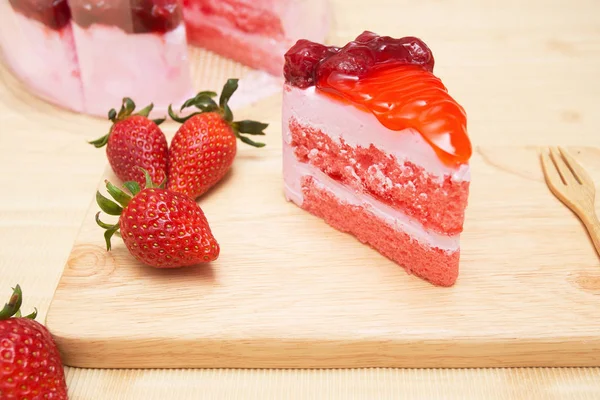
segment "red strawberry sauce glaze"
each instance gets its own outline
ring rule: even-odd
[[[71,16],[67,0],[8,0],[14,10],[31,19],[38,21],[52,29],[59,30],[61,29],[69,23]]]
[[[318,90],[339,100],[350,102],[373,113],[380,122],[389,129],[399,131],[409,128],[416,129],[432,147],[442,162],[448,165],[458,165],[468,162],[473,152],[467,132],[465,111],[448,93],[447,89],[433,73],[434,59],[430,49],[419,38],[407,37],[396,39],[365,32],[342,48],[330,47],[304,40],[298,41],[285,55],[284,75],[287,83],[300,88],[315,86]]]
[[[181,0],[32,0],[9,0],[13,9],[31,19],[37,20],[52,29],[60,30],[72,20],[81,27],[86,28],[93,24],[98,24],[110,26],[116,26],[128,33],[146,33],[150,32],[163,33],[175,29],[182,21],[182,13]]]
[[[93,24],[116,26],[128,33],[163,33],[175,29],[181,22],[183,17],[181,0],[69,0],[69,5],[75,22],[82,27],[86,28]]]

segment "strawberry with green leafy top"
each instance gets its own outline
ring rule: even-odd
[[[160,182],[166,177],[167,169],[168,147],[167,139],[159,126],[165,119],[150,120],[148,117],[153,108],[153,103],[133,115],[135,104],[130,98],[124,97],[118,114],[115,109],[111,109],[108,114],[109,120],[113,122],[108,134],[96,140],[88,142],[98,148],[107,145],[106,152],[109,163],[116,176],[123,181],[137,181],[141,186],[145,183],[144,176],[138,167],[146,169],[154,182]]]
[[[268,124],[250,120],[234,121],[232,112],[228,104],[229,99],[238,88],[238,79],[229,79],[224,86],[220,96],[218,105],[213,98],[218,94],[208,91],[199,92],[195,97],[188,100],[183,104],[180,110],[193,106],[200,110],[185,117],[178,117],[169,106],[169,116],[174,120],[182,124],[172,139],[168,159],[168,179],[167,188],[174,191],[185,194],[195,199],[202,195],[223,178],[233,163],[237,150],[237,139],[249,145],[256,147],[263,147],[265,143],[257,143],[245,135],[263,135]]]
[[[113,225],[102,222],[99,218],[100,211],[96,215],[96,223],[106,230],[104,234],[107,250],[111,250],[111,237],[118,231],[130,253],[140,262],[158,268],[173,268],[189,266],[216,260],[220,252],[220,247],[213,235],[203,211],[195,201],[185,195],[163,188],[164,182],[156,187],[147,171],[143,170],[146,179],[143,191],[136,181],[127,181],[122,185],[132,194],[130,195],[106,180],[106,189],[116,202],[105,197],[98,191],[96,195],[97,203],[104,212],[110,215],[119,216],[118,222]]]
[[[9,301],[0,312],[0,400],[16,399],[40,400],[44,399],[57,400],[68,400],[67,387],[62,363],[59,351],[50,333],[45,326],[36,321],[37,310],[22,318],[20,309],[22,302],[22,290],[18,284],[14,289]]]

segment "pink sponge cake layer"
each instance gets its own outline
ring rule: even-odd
[[[343,232],[353,233],[361,242],[371,245],[384,255],[399,264],[406,266],[406,271],[426,279],[436,286],[452,286],[458,277],[459,267],[459,250],[453,251],[444,250],[415,240],[413,236],[402,230],[395,227],[393,222],[386,222],[384,218],[376,216],[367,208],[349,203],[343,201],[313,177],[305,176],[301,181],[303,198],[302,207],[313,214],[322,218],[332,226]]]
[[[405,267],[406,271],[414,274],[440,286],[451,286],[457,279],[459,267],[459,236],[440,234],[427,229],[421,224],[400,211],[394,209],[372,197],[334,180],[310,164],[299,161],[294,154],[294,148],[284,143],[283,157],[285,188],[286,198],[316,216],[323,218],[327,223],[341,231],[353,234],[362,242],[371,246],[385,256]]]
[[[286,198],[312,214],[321,218],[338,230],[349,233],[400,265],[408,272],[439,286],[452,286],[458,278],[460,255],[460,237],[463,227],[470,183],[470,167],[464,159],[469,157],[470,146],[462,132],[444,132],[445,137],[435,129],[461,129],[462,109],[444,97],[446,92],[438,93],[439,81],[428,78],[433,67],[433,60],[425,46],[410,38],[402,41],[412,45],[395,51],[403,57],[401,62],[384,65],[386,75],[377,75],[377,80],[359,94],[351,93],[347,98],[365,100],[365,106],[332,94],[328,88],[347,90],[362,79],[368,59],[356,49],[377,35],[365,33],[343,50],[301,41],[286,54],[286,81],[283,92],[283,167]],[[413,82],[405,93],[400,89],[397,99],[385,81],[387,75],[394,79],[390,86],[398,85],[398,77],[404,77],[405,71]],[[384,38],[388,45],[375,48],[373,58],[379,57],[376,51],[387,51],[385,58],[397,42],[390,38]],[[375,112],[369,109],[369,101],[380,96],[387,102],[374,104]],[[414,109],[431,103],[431,110],[424,108],[422,116],[415,115]],[[407,123],[403,129],[395,118],[399,115]],[[411,62],[417,65],[405,69],[393,69]],[[386,92],[367,92],[378,85]],[[429,82],[419,82],[419,75],[424,75]],[[341,59],[328,65],[328,57]],[[337,70],[341,75],[324,75]],[[344,59],[345,50],[353,55]],[[399,111],[405,114],[384,114]],[[411,118],[420,122],[411,125]],[[423,126],[427,134],[418,130]]]
[[[254,68],[263,70],[280,77],[284,62],[283,54],[299,37],[307,37],[313,40],[323,41],[329,26],[329,8],[326,0],[184,0],[184,16],[187,26],[188,37],[191,44],[200,46]]]

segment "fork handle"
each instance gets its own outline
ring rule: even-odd
[[[583,215],[582,220],[587,229],[591,239],[599,256],[600,256],[600,221],[595,213],[587,213]]]

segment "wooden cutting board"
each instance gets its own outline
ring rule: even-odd
[[[223,252],[214,264],[177,270],[157,270],[137,264],[116,237],[112,252],[106,252],[101,230],[93,223],[98,206],[92,201],[50,307],[46,323],[58,342],[66,365],[103,368],[258,367],[306,368],[334,367],[485,367],[516,366],[600,366],[600,262],[579,220],[551,195],[543,180],[536,148],[477,148],[472,159],[472,187],[462,242],[461,273],[453,288],[437,288],[413,276],[347,234],[339,232],[285,200],[282,189],[280,128],[274,123],[267,138],[267,147],[258,150],[242,145],[233,169],[223,182],[200,201]],[[600,181],[600,149],[577,148],[571,149],[595,178]],[[105,176],[116,181],[109,169]]]

